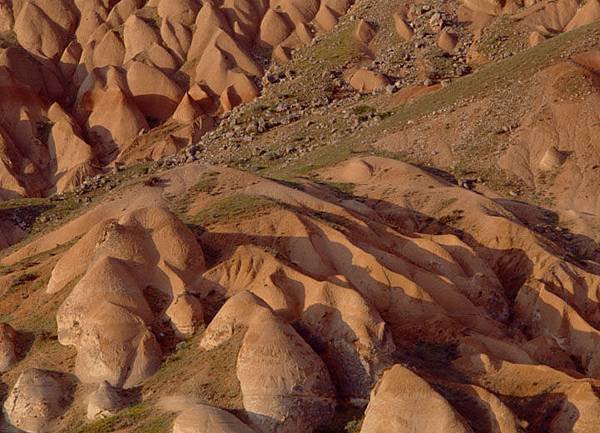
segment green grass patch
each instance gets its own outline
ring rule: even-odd
[[[149,416],[151,412],[149,408],[142,403],[123,410],[115,415],[94,421],[88,424],[83,425],[75,429],[73,433],[109,433],[116,430],[134,426]]]
[[[526,80],[542,69],[559,61],[565,51],[578,44],[581,40],[594,35],[600,33],[600,23],[595,23],[557,36],[534,47],[502,61],[484,66],[472,74],[455,80],[451,85],[436,92],[425,95],[412,102],[403,105],[394,110],[391,116],[383,121],[377,128],[382,129],[398,125],[440,109],[444,108],[471,97],[477,97],[501,89],[506,89],[520,79]]]
[[[219,172],[215,171],[210,171],[203,174],[198,182],[192,187],[191,187],[187,193],[180,197],[173,197],[172,196],[170,210],[182,219],[186,219],[186,215],[190,207],[195,196],[200,193],[208,194],[212,194],[216,187],[217,188]]]
[[[324,146],[307,153],[288,166],[283,167],[279,166],[269,167],[259,171],[258,174],[262,176],[267,176],[275,179],[287,181],[293,181],[297,178],[309,175],[319,169],[332,166],[345,160],[352,156],[354,144],[351,140],[345,140],[344,142],[337,145]]]
[[[235,194],[219,200],[211,206],[198,212],[192,219],[190,223],[198,225],[208,226],[220,223],[233,221],[253,216],[266,211],[276,206],[277,202],[266,197],[260,196],[241,194]]]
[[[485,29],[482,36],[477,44],[477,50],[482,54],[491,59],[504,54],[511,54],[522,50],[526,48],[526,42],[525,38],[521,32],[517,31],[515,22],[508,16],[501,16],[494,21],[490,26]]]
[[[453,198],[444,199],[436,208],[432,213],[434,217],[436,217],[446,209],[456,202],[458,201],[458,199],[453,197]]]
[[[300,56],[297,60],[293,60],[293,67],[301,69],[311,69],[316,65],[323,67],[336,67],[361,54],[356,47],[353,36],[353,25],[346,25],[328,34],[313,46],[304,49],[305,56]]]

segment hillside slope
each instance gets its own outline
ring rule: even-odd
[[[1,70],[0,125],[0,349],[2,431],[81,433],[431,433],[596,433],[600,424],[600,225],[597,195],[600,121],[600,4],[597,0],[513,1],[286,0],[156,1],[0,0]]]

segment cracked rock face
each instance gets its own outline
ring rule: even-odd
[[[232,414],[222,409],[202,404],[194,404],[184,410],[175,418],[172,433],[254,433],[254,430],[242,422]]]
[[[77,347],[76,374],[84,382],[101,383],[105,381],[116,387],[134,387],[152,375],[160,365],[163,354],[153,328],[169,318],[175,331],[184,336],[194,332],[203,320],[201,304],[188,291],[197,286],[204,265],[202,251],[187,228],[174,215],[161,208],[145,208],[124,216],[118,221],[106,221],[101,223],[77,243],[66,258],[58,263],[49,284],[49,291],[61,290],[66,274],[75,275],[83,271],[84,275],[59,309],[57,316],[59,342]]]
[[[71,402],[72,380],[67,374],[37,369],[27,369],[20,375],[4,404],[4,410],[11,424],[28,433],[41,433],[51,431],[51,422],[64,413],[68,408]]]

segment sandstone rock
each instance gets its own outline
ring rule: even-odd
[[[57,58],[62,52],[67,43],[66,36],[61,28],[49,18],[38,6],[31,2],[27,2],[16,18],[14,29],[19,44],[29,51],[50,58]]]
[[[182,337],[186,338],[194,334],[203,323],[204,322],[203,307],[199,300],[188,294],[183,294],[176,297],[166,311],[166,315],[170,318],[172,324],[177,334]]]
[[[536,31],[535,31],[530,34],[530,35],[528,39],[529,46],[532,47],[536,46],[545,41],[547,39],[540,32]]]
[[[162,38],[166,47],[170,49],[178,58],[181,63],[187,58],[187,53],[191,46],[193,34],[189,27],[179,23],[173,23],[168,19],[163,19],[160,30]]]
[[[184,124],[188,124],[192,122],[199,116],[203,113],[203,111],[198,103],[191,97],[189,93],[186,93],[181,100],[177,108],[173,114],[173,119],[178,122]]]
[[[131,98],[126,95],[121,89],[115,88],[107,91],[93,108],[93,110],[87,121],[87,129],[90,140],[93,145],[98,146],[99,151],[99,156],[104,159],[109,158],[121,147],[129,143],[143,129],[147,129],[148,125],[145,118]]]
[[[48,141],[48,145],[53,168],[53,182],[57,192],[61,193],[77,186],[87,177],[95,175],[98,171],[95,167],[95,159],[93,151],[89,145],[81,138],[81,132],[76,122],[56,103],[50,107],[48,114],[49,119],[53,122]]]
[[[181,412],[174,421],[172,433],[252,433],[255,431],[244,424],[232,414],[224,410],[214,407],[202,404],[195,404]]]
[[[231,110],[242,103],[251,101],[258,96],[258,90],[253,82],[244,74],[237,74],[231,78],[232,84],[225,88],[220,97],[221,108],[226,112]]]
[[[179,61],[165,48],[158,44],[152,44],[145,52],[146,61],[152,64],[162,72],[168,76],[175,73],[178,69],[180,65]]]
[[[376,72],[364,69],[360,69],[351,76],[350,80],[350,84],[353,88],[362,93],[371,93],[371,92],[383,90],[389,83],[385,76]]]
[[[24,371],[19,377],[4,404],[4,409],[10,423],[20,429],[30,433],[35,433],[47,431],[50,423],[65,412],[69,408],[71,397],[71,385],[68,379],[64,374],[45,370],[31,368]]]
[[[143,0],[122,0],[117,3],[114,6],[110,11],[106,20],[114,29],[124,24],[130,16],[132,16],[135,11],[143,6]]]
[[[146,65],[146,64],[138,61],[134,61],[129,64],[127,75],[127,82],[135,103],[145,115],[162,121],[168,119],[174,112],[183,96],[183,92],[179,86],[172,80],[155,67]]]
[[[562,164],[564,158],[560,152],[554,147],[550,147],[544,154],[539,163],[540,169],[544,171],[549,171],[554,169],[558,167]]]
[[[157,13],[163,19],[167,19],[175,23],[179,23],[188,26],[193,25],[199,9],[199,4],[194,0],[162,0],[158,2]]]
[[[450,31],[443,30],[438,37],[437,43],[438,47],[445,51],[449,53],[453,52],[456,47],[458,40],[457,35]]]
[[[64,77],[70,79],[74,74],[78,64],[81,57],[82,51],[81,45],[77,41],[72,41],[65,49],[60,59],[59,63],[59,67]]]
[[[124,24],[123,37],[125,48],[125,62],[131,59],[135,56],[149,47],[154,43],[160,43],[160,39],[157,30],[141,18],[135,15],[131,15]]]
[[[262,44],[273,47],[277,46],[283,42],[291,34],[292,30],[291,23],[287,20],[283,14],[270,8],[265,15],[261,23],[259,39]]]
[[[440,395],[423,379],[406,368],[396,365],[385,373],[372,392],[371,399],[367,408],[360,433],[385,433],[392,431],[399,433],[438,431],[448,433],[470,433],[471,429],[464,424],[460,417],[446,400]]]
[[[113,388],[108,382],[102,382],[94,392],[88,396],[87,403],[87,418],[90,420],[107,417],[113,415],[125,406],[125,400],[122,398],[117,389]]]
[[[323,32],[328,32],[332,30],[336,26],[338,22],[338,17],[335,13],[327,4],[323,3],[314,19],[314,21],[318,28]]]
[[[12,30],[14,25],[14,17],[10,2],[3,0],[0,4],[0,32],[8,32]]]
[[[116,66],[122,65],[125,54],[125,48],[120,38],[116,32],[112,31],[108,31],[94,49],[93,52],[93,63],[95,67],[102,67],[111,65]]]
[[[400,14],[396,13],[393,16],[394,20],[395,28],[398,35],[405,41],[409,41],[413,38],[414,30],[406,22],[404,18]]]
[[[17,360],[16,346],[17,342],[17,333],[8,323],[2,323],[0,326],[0,372],[5,372],[11,368]]]
[[[374,28],[367,22],[361,19],[356,26],[354,33],[354,39],[360,44],[365,45],[369,45],[375,36],[376,32]]]
[[[565,31],[569,31],[580,27],[600,20],[600,0],[586,0],[584,4],[577,11],[575,15],[565,28]]]
[[[474,11],[483,13],[494,16],[499,15],[501,11],[504,4],[501,0],[464,0],[463,3],[466,7]]]
[[[334,390],[328,373],[323,363],[307,344],[300,338],[293,328],[276,317],[270,308],[254,295],[242,292],[229,300],[210,324],[201,343],[204,348],[216,346],[226,340],[241,326],[247,328],[237,362],[237,374],[242,392],[244,407],[248,414],[251,424],[262,431],[274,432],[296,431],[311,432],[320,425],[325,423],[333,415],[334,405]]]
[[[49,283],[49,291],[60,290],[74,275],[85,274],[59,309],[57,316],[59,343],[77,347],[76,374],[84,382],[101,383],[105,381],[116,387],[135,387],[155,372],[162,360],[162,351],[149,326],[164,316],[170,299],[176,299],[197,286],[204,264],[201,251],[186,227],[169,212],[159,208],[148,208],[124,215],[119,221],[103,221],[71,248],[56,265]],[[172,308],[170,318],[182,333],[192,330],[198,323],[201,310],[196,302],[184,296],[181,305]]]

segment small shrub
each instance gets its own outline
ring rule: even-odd
[[[36,280],[39,276],[36,274],[27,272],[17,276],[13,282],[12,287],[16,287],[21,286],[29,282]]]

